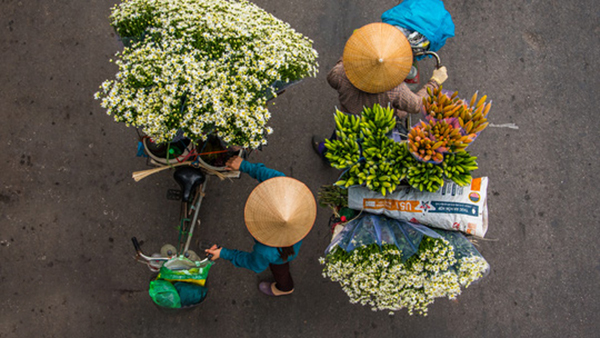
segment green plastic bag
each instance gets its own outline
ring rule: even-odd
[[[210,269],[214,262],[210,261],[206,261],[202,263],[198,263],[179,258],[178,260],[169,261],[161,267],[158,278],[173,282],[184,282],[196,284],[200,286],[204,286]],[[185,269],[181,269],[182,264],[188,264],[193,266],[185,266]]]
[[[170,282],[165,280],[158,279],[150,282],[150,286],[149,291],[150,296],[157,305],[168,308],[181,308],[181,302],[180,297],[177,290],[174,285]]]

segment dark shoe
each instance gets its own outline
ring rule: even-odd
[[[324,154],[325,152],[324,139],[316,135],[313,135],[311,141],[312,147],[316,154],[318,154],[320,158],[324,161],[328,163],[328,162]]]
[[[279,296],[288,295],[292,293],[293,293],[294,289],[293,289],[289,291],[281,291],[277,289],[276,284],[275,282],[261,282],[259,285],[259,290],[263,293],[269,296]]]

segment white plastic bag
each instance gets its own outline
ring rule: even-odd
[[[461,187],[452,182],[446,181],[443,187],[434,193],[419,191],[410,187],[402,188],[391,194],[384,196],[365,187],[357,186],[349,188],[348,202],[350,208],[376,214],[382,214],[395,219],[404,220],[446,230],[455,230],[483,238],[488,228],[487,193],[488,177],[473,178],[470,186]]]

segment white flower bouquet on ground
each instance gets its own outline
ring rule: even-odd
[[[432,230],[422,225],[390,219],[384,216],[367,215],[349,222],[339,234],[334,237],[325,257],[319,260],[324,265],[323,276],[339,283],[352,302],[371,307],[373,311],[383,310],[396,311],[406,307],[410,315],[415,314],[427,315],[427,307],[438,297],[456,298],[461,292],[461,287],[467,287],[488,273],[489,265],[471,243],[460,233],[441,230]]]
[[[274,95],[273,84],[290,83],[308,76],[317,76],[317,53],[312,47],[312,41],[295,31],[288,25],[248,1],[198,0],[128,0],[112,8],[111,23],[127,47],[116,55],[119,69],[114,79],[105,81],[95,95],[101,104],[116,121],[140,128],[157,143],[170,142],[179,132],[189,139],[205,141],[208,134],[214,134],[230,145],[238,145],[247,148],[256,148],[266,143],[266,136],[273,131],[267,124],[270,114],[266,107],[266,100]]]

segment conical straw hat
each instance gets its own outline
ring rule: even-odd
[[[305,184],[295,179],[287,177],[276,177],[267,180],[258,185],[251,193],[246,203],[244,214],[246,226],[253,237],[260,243],[274,247],[285,247],[293,245],[305,237],[313,226],[316,216],[316,203],[313,195]]]
[[[346,74],[351,83],[357,88],[368,93],[382,93],[394,88],[402,82],[409,73],[413,60],[413,55],[409,42],[401,31],[394,26],[384,23],[371,23],[355,31],[346,43],[343,54],[343,63]]]

